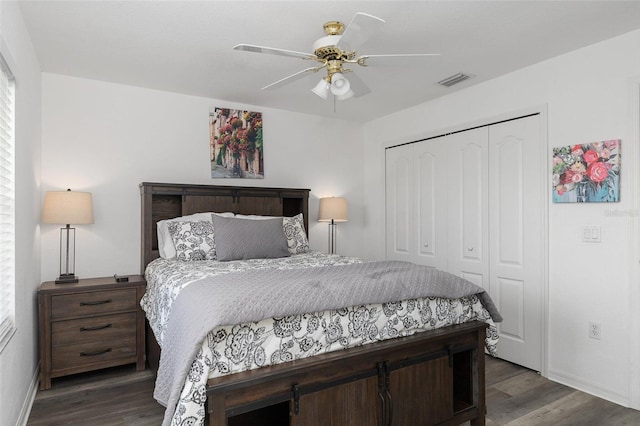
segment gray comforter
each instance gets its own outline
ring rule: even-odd
[[[166,330],[154,396],[159,402],[167,407],[164,424],[170,421],[191,364],[208,332],[218,326],[251,322],[273,317],[279,317],[366,304],[390,302],[425,297],[437,297],[454,299],[477,294],[494,321],[499,322],[502,318],[488,295],[483,289],[457,276],[431,268],[398,261],[382,261],[348,265],[342,265],[296,270],[267,270],[232,273],[200,280],[184,288],[173,305]]]

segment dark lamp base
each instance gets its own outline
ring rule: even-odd
[[[56,284],[61,284],[76,283],[78,282],[78,278],[73,274],[61,274],[55,281]]]

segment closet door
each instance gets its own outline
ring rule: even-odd
[[[538,115],[490,126],[489,131],[490,184],[491,240],[490,246],[491,296],[505,320],[497,325],[500,336],[499,357],[537,371],[541,371],[542,349],[542,313],[544,264],[543,260],[544,244],[543,230],[544,194],[544,147],[542,143],[540,119]]]
[[[500,334],[499,357],[538,371],[542,369],[543,304],[546,245],[544,229],[545,200],[544,196],[545,156],[540,117],[536,115],[386,150],[386,210],[387,258],[408,261],[435,267],[465,278],[488,291],[505,320],[497,326]]]
[[[386,259],[393,260],[412,261],[413,255],[412,251],[415,246],[415,234],[412,230],[412,214],[414,196],[413,189],[413,175],[412,170],[413,162],[411,144],[393,148],[386,149],[386,203]]]
[[[416,236],[412,259],[414,263],[430,266],[443,270],[447,270],[447,204],[441,200],[446,200],[448,190],[447,173],[447,146],[442,141],[442,137],[413,144],[414,198],[414,220],[413,229]]]
[[[448,152],[447,195],[448,265],[446,271],[462,277],[489,291],[488,196],[488,127],[483,127],[450,135],[442,139],[442,143],[446,144]]]

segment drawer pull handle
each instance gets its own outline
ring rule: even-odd
[[[383,365],[385,374],[385,391],[389,403],[388,410],[388,425],[393,425],[393,401],[392,396],[390,390],[390,367],[388,359]]]
[[[80,331],[93,331],[100,330],[112,327],[112,324],[110,323],[105,325],[92,327],[80,327]]]
[[[110,348],[104,350],[95,352],[80,352],[80,356],[95,356],[111,352],[112,349]]]
[[[108,299],[106,300],[91,302],[80,302],[80,306],[91,306],[104,304],[111,303],[112,301],[112,299]]]

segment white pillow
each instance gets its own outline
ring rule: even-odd
[[[157,230],[158,246],[160,257],[164,259],[171,259],[175,258],[177,254],[174,243],[168,228],[168,222],[177,222],[200,221],[205,220],[212,223],[212,214],[219,215],[225,217],[234,217],[234,213],[230,212],[220,213],[205,212],[207,213],[200,213],[164,220],[157,222]]]
[[[234,216],[237,218],[245,219],[258,220],[264,220],[277,218],[281,218],[283,216],[273,216],[253,215],[246,215],[238,214]]]

